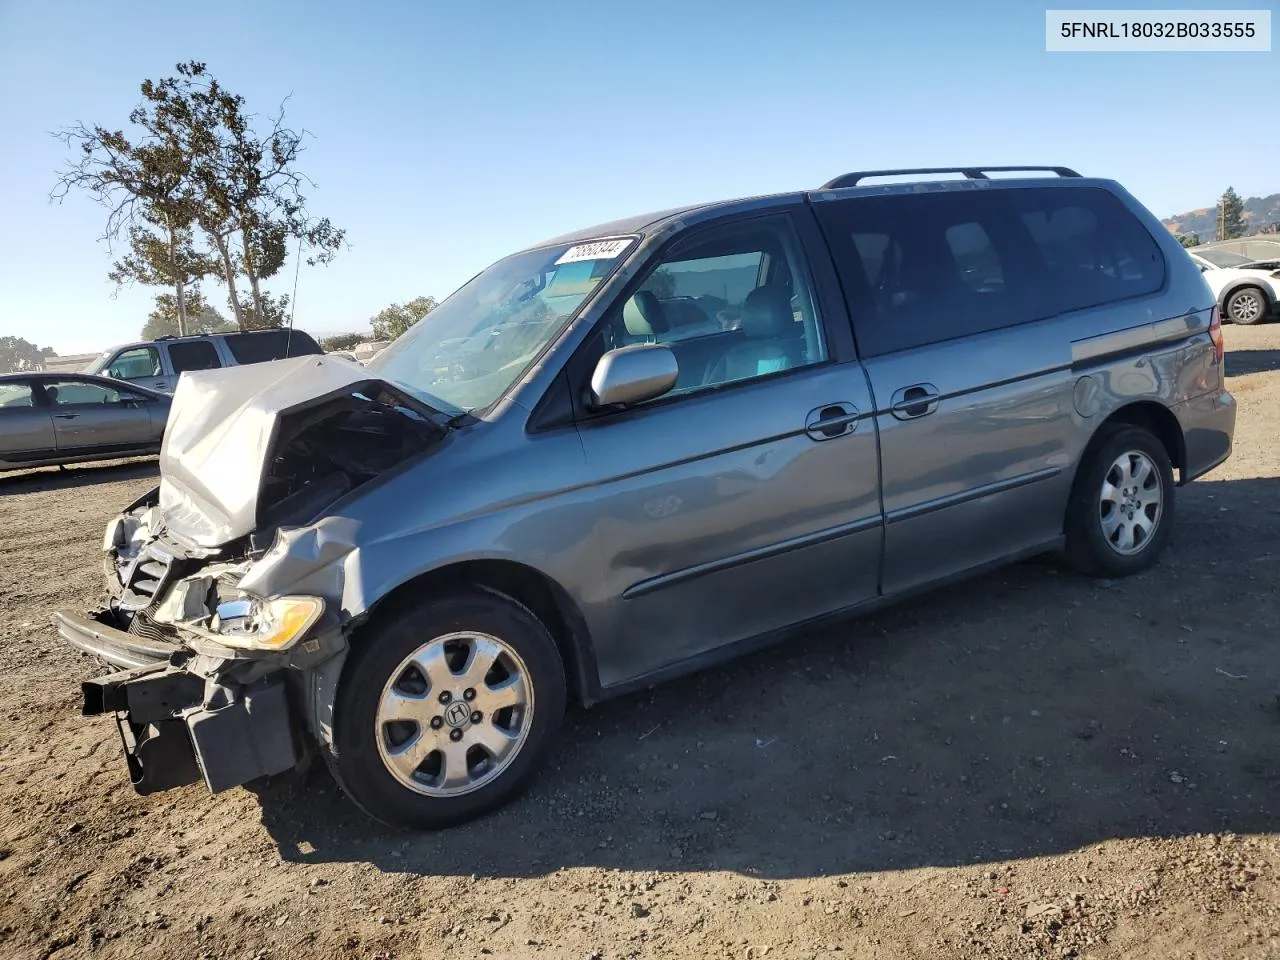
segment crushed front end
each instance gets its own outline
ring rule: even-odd
[[[195,551],[165,538],[156,501],[158,491],[151,491],[109,524],[103,546],[107,603],[86,615],[63,610],[55,616],[62,639],[122,670],[83,682],[83,715],[112,714],[118,727],[133,787],[142,795],[202,780],[214,792],[295,768],[310,751],[305,719],[311,667],[345,650],[343,631],[320,597],[282,597],[265,600],[244,596],[238,584],[255,559],[239,553],[248,544],[224,551]]]
[[[106,593],[104,605],[86,614],[65,610],[54,615],[60,638],[118,670],[83,683],[83,714],[114,716],[135,790],[146,794],[201,780],[214,792],[294,768],[309,757],[313,745],[324,740],[351,624],[342,615],[343,564],[355,550],[358,525],[331,512],[344,497],[429,449],[443,437],[446,429],[388,384],[351,380],[351,365],[310,357],[184,376],[177,389],[161,456],[161,483],[109,522],[102,545]]]

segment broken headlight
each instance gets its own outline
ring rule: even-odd
[[[308,596],[287,596],[266,600],[244,597],[219,603],[209,626],[209,631],[223,646],[249,650],[279,651],[289,649],[311,629],[323,613],[325,603],[321,598]]]

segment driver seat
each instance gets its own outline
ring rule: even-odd
[[[648,342],[654,342],[657,336],[667,332],[669,327],[658,298],[651,291],[639,290],[623,305],[622,318],[626,334],[625,342],[629,344]]]

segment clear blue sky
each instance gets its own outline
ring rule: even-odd
[[[287,94],[290,122],[315,134],[300,167],[316,181],[311,208],[347,229],[351,245],[329,268],[303,268],[297,306],[299,327],[318,332],[360,329],[381,306],[423,294],[442,297],[486,264],[515,248],[581,225],[683,203],[814,186],[847,169],[973,163],[1060,163],[1120,180],[1159,216],[1207,205],[1229,184],[1246,196],[1280,191],[1280,111],[1264,105],[1280,86],[1280,54],[1046,54],[1044,5],[1017,3],[694,2],[344,2],[107,3],[0,0],[0,334],[15,334],[65,353],[95,350],[137,336],[155,290],[126,287],[114,300],[101,234],[103,211],[81,197],[53,206],[46,197],[66,153],[48,132],[77,121],[122,126],[143,78],[168,75],[178,60],[201,59],[256,112],[270,113]],[[1228,96],[1258,108],[1249,121],[1227,104]],[[268,286],[288,293],[292,267]],[[221,305],[222,287],[210,284],[206,294]]]

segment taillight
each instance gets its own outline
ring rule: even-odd
[[[1223,361],[1224,352],[1224,343],[1221,320],[1218,307],[1215,305],[1212,309],[1209,330],[1209,334],[1214,347],[1215,363]]]

